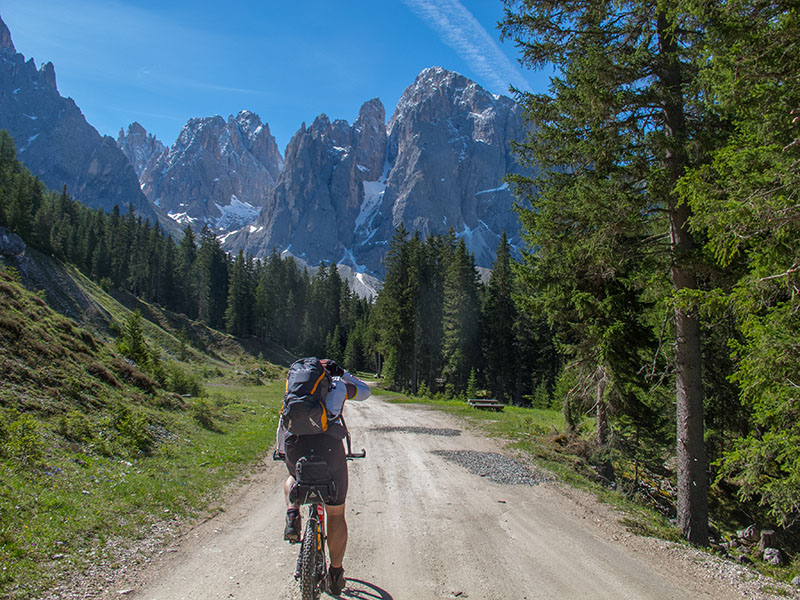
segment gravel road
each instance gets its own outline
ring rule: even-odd
[[[752,573],[695,550],[629,534],[618,522],[620,515],[581,492],[558,483],[503,451],[496,441],[481,437],[452,417],[423,407],[387,404],[378,396],[364,402],[348,404],[347,415],[356,448],[367,447],[367,459],[350,463],[350,488],[347,513],[351,533],[344,567],[350,583],[341,597],[360,600],[499,599],[706,599],[769,598],[759,591],[763,584]],[[269,462],[229,499],[224,511],[190,530],[175,547],[169,548],[128,580],[116,583],[102,597],[152,600],[263,599],[299,599],[299,588],[293,577],[297,548],[282,541],[284,507],[281,486],[286,471],[282,464]]]

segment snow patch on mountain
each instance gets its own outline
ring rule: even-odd
[[[386,188],[386,183],[391,166],[386,159],[384,166],[383,175],[376,181],[363,181],[364,197],[359,214],[355,221],[355,227],[356,231],[362,230],[365,235],[365,241],[368,241],[376,231],[372,226],[372,222],[376,215],[381,204]]]
[[[230,199],[230,204],[226,206],[215,203],[215,205],[222,215],[217,219],[215,224],[217,229],[227,231],[239,229],[254,222],[259,213],[260,209],[246,202],[242,201],[233,193]]]
[[[488,193],[499,192],[505,190],[507,190],[509,186],[507,182],[505,182],[500,186],[495,188],[483,190],[476,192],[475,195],[485,194]]]

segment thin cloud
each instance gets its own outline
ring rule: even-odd
[[[531,91],[531,86],[508,57],[503,53],[498,44],[465,6],[457,0],[402,0],[411,9],[435,31],[446,45],[454,49],[476,74],[482,78],[495,91],[507,92],[510,84],[523,91]]]

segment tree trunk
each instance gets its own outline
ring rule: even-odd
[[[604,397],[605,390],[607,386],[607,380],[604,369],[598,366],[597,373],[597,391],[596,414],[597,424],[596,437],[596,441],[599,447],[603,448],[607,446],[608,440],[608,415],[607,404]]]
[[[607,449],[609,432],[608,411],[608,405],[605,399],[605,391],[607,387],[608,381],[604,368],[599,366],[596,373],[597,379],[597,393],[596,414],[597,422],[596,441],[601,452]],[[614,468],[612,463],[608,458],[604,457],[599,465],[599,474],[608,481],[613,481],[615,478]]]
[[[699,319],[695,311],[689,311],[678,306],[675,311],[676,353],[676,412],[677,436],[678,524],[685,538],[693,544],[703,546],[708,544],[707,462],[704,441],[703,398],[701,371],[701,351]],[[664,162],[667,173],[666,203],[669,208],[670,232],[672,255],[672,280],[674,291],[697,288],[697,281],[690,261],[694,250],[694,243],[688,223],[691,212],[688,204],[676,202],[674,186],[683,174],[687,162],[685,146],[688,137],[683,102],[681,68],[678,46],[666,15],[660,11],[657,16],[660,62],[659,77],[664,87],[664,131],[666,139]]]

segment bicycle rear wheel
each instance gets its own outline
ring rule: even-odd
[[[318,539],[317,524],[310,518],[306,523],[302,542],[301,553],[302,560],[300,572],[300,580],[303,600],[318,600],[320,597],[320,588],[317,575],[318,571],[317,559],[318,555],[317,548]]]

